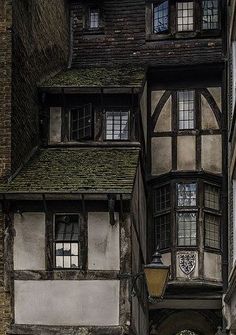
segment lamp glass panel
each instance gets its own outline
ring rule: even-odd
[[[169,268],[163,268],[159,269],[151,268],[145,268],[144,271],[146,279],[147,286],[150,298],[151,297],[161,297],[163,296],[168,277],[169,272]]]

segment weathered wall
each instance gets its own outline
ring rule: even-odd
[[[32,1],[28,0],[13,0],[13,103],[12,128],[12,167],[13,171],[19,167],[24,159],[28,156],[33,148],[39,144],[39,118],[38,120],[39,109],[38,94],[36,84],[52,72],[57,71],[66,65],[68,60],[69,38],[69,22],[68,1],[64,0],[36,0]]]
[[[7,0],[1,0],[0,3],[0,79],[1,77],[0,84],[0,178],[9,174],[11,163],[11,131],[10,127],[11,115],[11,58],[12,54],[11,45],[11,41],[12,37],[11,32],[12,14],[11,1]],[[11,319],[10,300],[10,294],[6,290],[4,283],[4,233],[5,229],[4,220],[4,216],[0,213],[0,335],[5,335]]]
[[[102,2],[102,8],[104,27],[104,34],[98,35],[84,34],[83,29],[83,16],[84,10],[82,1],[73,0],[73,18],[74,42],[73,65],[88,65],[92,66],[119,63],[140,63],[169,64],[200,63],[218,61],[222,58],[222,44],[219,38],[187,40],[172,40],[163,42],[151,41],[146,40],[145,7],[145,0],[128,0],[114,1],[106,0]],[[88,0],[85,5],[93,4],[92,0]]]

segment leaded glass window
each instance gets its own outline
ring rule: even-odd
[[[220,247],[220,219],[218,216],[206,213],[205,216],[205,246],[217,249],[221,248]]]
[[[162,249],[166,248],[170,246],[171,235],[170,228],[170,214],[166,214],[166,215],[159,216],[154,219],[154,227],[155,241],[155,245],[159,245],[159,248]]]
[[[194,129],[195,127],[195,93],[193,90],[189,91],[187,90],[183,90],[185,91],[178,91],[177,94],[177,99],[178,119],[178,127],[180,130],[189,129]]]
[[[202,27],[204,30],[217,29],[218,29],[219,25],[219,10],[218,5],[219,7],[218,0],[203,0],[202,3]]]
[[[178,183],[177,186],[177,203],[178,207],[187,207],[196,206],[196,195],[197,187],[196,183]]]
[[[92,126],[93,128],[92,121],[92,106],[93,105],[89,104],[73,109],[72,108],[70,112],[71,126],[71,136],[70,134],[71,140],[75,141],[89,139],[92,137]]]
[[[100,12],[98,8],[90,8],[89,15],[89,28],[94,29],[95,29],[99,28],[100,18]]]
[[[155,190],[154,197],[154,211],[155,213],[170,208],[170,185],[166,185]]]
[[[55,247],[55,268],[81,268],[81,251],[80,216],[77,214],[70,214],[66,215],[56,214],[55,217],[54,235]]]
[[[193,212],[179,212],[181,213],[177,213],[178,237],[178,246],[195,246],[197,242],[197,231],[196,227],[197,219],[197,213]]]
[[[220,191],[218,187],[209,184],[205,184],[205,207],[208,208],[216,210],[219,210],[220,208]]]
[[[129,111],[127,110],[116,108],[112,108],[111,110],[107,110],[106,113],[106,140],[128,140],[129,138]]]
[[[194,2],[177,2],[177,31],[181,32],[184,31],[192,31],[194,28]]]
[[[169,14],[168,1],[164,1],[161,3],[153,6],[153,29],[154,33],[160,33],[164,32],[168,30],[169,20]]]

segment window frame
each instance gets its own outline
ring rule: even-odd
[[[200,18],[200,29],[202,34],[214,34],[220,31],[221,31],[221,0],[217,0],[218,4],[218,26],[217,28],[209,29],[204,29],[203,26],[203,16],[204,18],[203,11],[204,13],[203,6],[203,1],[205,0],[201,0],[200,3],[200,13],[201,11]]]
[[[85,241],[86,235],[84,227],[84,220],[83,215],[79,212],[58,212],[58,211],[52,213],[52,221],[53,225],[52,236],[52,250],[53,254],[52,257],[53,263],[52,261],[53,270],[56,271],[80,271],[85,269],[85,255],[87,255],[87,249]],[[65,215],[77,215],[79,219],[79,235],[82,235],[81,236],[75,243],[78,243],[78,267],[57,267],[56,264],[56,243],[72,243],[74,242],[72,241],[59,240],[59,242],[56,239],[56,216],[58,215],[62,216]]]
[[[198,98],[198,94],[196,90],[197,89],[192,88],[188,89],[183,88],[185,89],[177,89],[176,92],[176,100],[177,120],[177,130],[180,132],[187,132],[196,130],[197,124],[197,113],[199,113],[197,100]],[[192,91],[194,96],[193,99],[194,107],[193,114],[194,112],[193,121],[193,128],[180,128],[179,123],[180,119],[179,118],[180,113],[179,106],[179,100],[178,96],[180,92],[184,92],[185,91],[189,92]]]
[[[127,106],[109,106],[104,108],[104,131],[103,140],[109,142],[129,142],[131,138],[131,109]],[[107,139],[107,113],[117,111],[115,110],[122,112],[127,112],[128,114],[128,138],[126,139],[117,139],[111,138],[113,139]],[[112,137],[114,137],[114,134],[112,134]]]
[[[160,0],[156,1],[153,1],[152,6],[151,4],[151,8],[152,14],[151,12],[152,17],[151,24],[151,31],[153,35],[165,35],[170,33],[170,18],[171,10],[169,0]],[[168,4],[168,19],[167,30],[160,32],[154,32],[154,7],[159,6],[166,1]]]
[[[68,134],[69,140],[69,142],[82,142],[92,140],[94,139],[94,112],[92,103],[87,103],[89,104],[86,104],[79,106],[72,107],[68,109],[68,124],[69,122],[68,130],[69,136]],[[72,116],[71,114],[73,110],[78,110],[78,114],[79,113],[79,109],[86,107],[84,106],[88,106],[91,117],[90,136],[81,138],[82,139],[73,139],[72,136]],[[78,130],[77,131],[78,133]]]
[[[94,4],[96,5],[90,5],[92,6],[86,5],[83,8],[84,15],[83,13],[83,34],[86,35],[95,35],[104,34],[104,31],[103,18],[101,6]],[[99,14],[99,18],[98,27],[90,27],[90,14],[92,9],[97,9]]]
[[[197,14],[196,16],[197,11],[196,7],[197,5],[196,0],[177,0],[175,6],[175,33],[179,35],[186,34],[191,34],[195,32],[196,32],[197,26]],[[181,3],[188,3],[191,2],[193,3],[193,29],[191,30],[178,30],[178,4]]]

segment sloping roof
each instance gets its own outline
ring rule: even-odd
[[[0,193],[78,193],[82,192],[91,193],[126,193],[130,194],[132,190],[138,162],[139,149],[86,148],[50,148],[39,150],[12,181],[7,184],[0,186]]]
[[[103,68],[99,67],[85,68],[79,68],[69,69],[61,72],[41,84],[40,87],[45,88],[51,87],[55,88],[62,87],[123,87],[141,87],[145,76],[145,71],[144,67],[126,67],[109,67]]]

